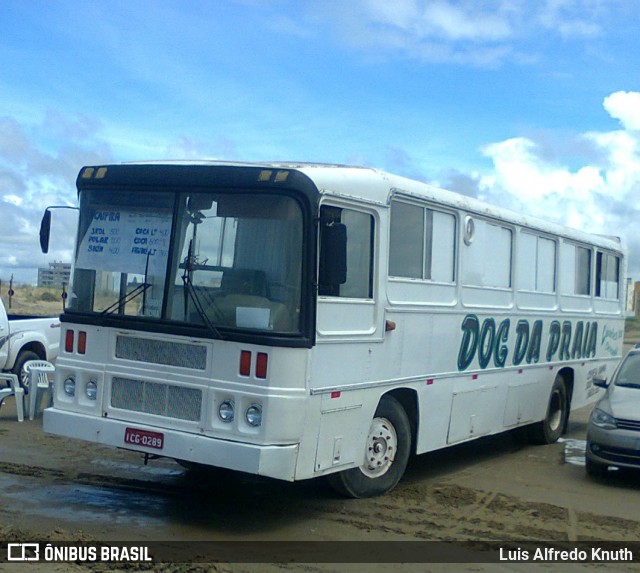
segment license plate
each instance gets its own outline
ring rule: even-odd
[[[140,446],[157,449],[162,449],[164,444],[164,434],[161,433],[126,427],[125,431],[124,440],[125,444]]]

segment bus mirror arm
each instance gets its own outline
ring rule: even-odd
[[[78,207],[66,206],[50,206],[46,208],[41,222],[39,234],[39,239],[42,253],[47,255],[49,248],[50,235],[51,225],[51,209],[67,209],[78,210]]]

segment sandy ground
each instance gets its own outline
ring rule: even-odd
[[[509,433],[414,458],[402,483],[390,494],[371,500],[347,500],[337,497],[321,479],[290,484],[231,472],[187,472],[171,460],[155,460],[144,466],[141,455],[43,434],[42,419],[17,423],[12,398],[0,409],[0,538],[2,542],[45,541],[100,541],[152,543],[163,541],[203,542],[208,541],[366,541],[383,553],[403,548],[380,542],[399,541],[454,541],[495,542],[517,547],[530,541],[550,541],[564,547],[583,541],[639,542],[640,538],[640,481],[637,474],[615,472],[605,481],[588,480],[582,465],[587,409],[572,414],[568,435],[559,443],[544,447],[524,445]],[[0,571],[81,571],[148,570],[185,573],[191,571],[386,571],[391,567],[400,571],[521,571],[530,564],[392,564],[275,563],[150,565],[62,564],[1,564]],[[607,571],[640,571],[640,565],[620,563],[607,566]],[[603,565],[565,564],[562,571],[595,570]],[[535,570],[557,570],[552,564],[535,564]],[[469,561],[474,556],[473,548],[459,560]],[[465,546],[456,546],[456,551],[465,552]]]

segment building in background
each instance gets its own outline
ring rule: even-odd
[[[640,316],[640,280],[634,283],[632,290],[633,296],[632,309],[632,314],[637,317]]]
[[[55,262],[49,263],[49,268],[38,268],[38,279],[37,283],[38,287],[46,287],[61,288],[65,285],[68,285],[70,280],[71,263]]]

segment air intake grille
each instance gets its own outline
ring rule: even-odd
[[[616,424],[619,429],[623,429],[635,431],[640,431],[640,421],[634,420],[616,419]]]
[[[128,336],[118,336],[116,342],[116,357],[135,361],[194,369],[205,370],[206,365],[207,347],[199,345],[176,343],[159,340],[140,338]]]
[[[114,377],[112,381],[111,406],[115,408],[190,421],[199,421],[202,401],[202,394],[200,390],[165,384],[148,382],[124,378]]]

